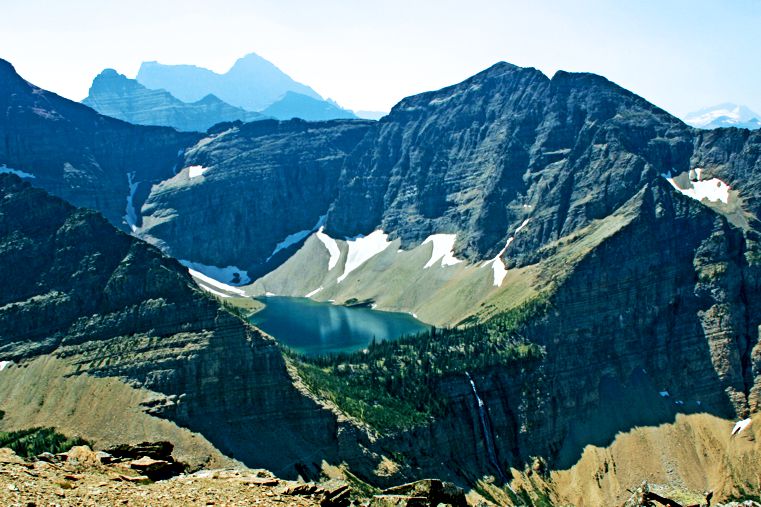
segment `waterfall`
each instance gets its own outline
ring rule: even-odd
[[[486,412],[485,404],[479,395],[474,381],[469,372],[465,371],[466,375],[468,379],[478,406],[479,417],[489,460],[491,464],[495,467],[498,473],[500,480],[512,490],[509,484],[508,479],[501,467],[498,461],[494,445],[493,433]]]

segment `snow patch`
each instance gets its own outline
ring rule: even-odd
[[[10,168],[3,164],[0,168],[0,173],[7,173],[14,174],[22,178],[36,178],[36,176],[27,172],[16,169]]]
[[[131,172],[127,174],[129,189],[130,192],[127,198],[127,204],[124,217],[126,222],[129,226],[131,231],[134,232],[137,230],[137,212],[134,206],[134,199],[139,183],[134,181],[135,172]]]
[[[518,235],[517,234],[526,227],[530,220],[530,218],[528,218],[524,220],[520,226],[516,229],[514,234]]]
[[[196,277],[202,279],[207,278],[223,286],[212,284],[219,288],[225,289],[233,285],[244,285],[250,283],[251,280],[246,271],[240,269],[235,266],[229,266],[222,268],[215,266],[204,265],[186,260],[180,260],[179,262],[191,270],[191,275],[194,272],[204,275]],[[241,294],[245,294],[239,289],[234,289],[233,292],[237,291]]]
[[[752,418],[748,418],[743,420],[739,421],[734,425],[731,435],[735,435],[743,431],[750,426],[752,422]]]
[[[716,202],[720,201],[727,205],[729,198],[729,192],[732,188],[723,181],[717,178],[713,178],[706,180],[702,180],[702,168],[697,168],[689,173],[695,173],[696,179],[694,180],[690,179],[687,187],[682,188],[676,180],[676,178],[665,174],[663,175],[675,189],[687,196],[700,201],[706,199],[711,202]]]
[[[319,228],[321,229],[325,221],[327,215],[321,215],[313,228],[296,232],[288,235],[284,240],[277,244],[275,248],[265,262],[267,262],[280,251],[300,242],[307,237],[310,233]]]
[[[339,260],[340,256],[340,250],[336,241],[332,238],[323,232],[325,227],[321,226],[316,234],[318,239],[321,241],[328,251],[330,256],[328,263],[328,271],[331,271],[337,264]]]
[[[5,368],[13,363],[12,361],[0,361],[0,371],[4,370]]]
[[[482,268],[489,263],[491,263],[493,271],[493,286],[500,287],[507,274],[507,269],[502,258],[507,249],[514,240],[515,236],[528,225],[530,218],[526,218],[515,231],[513,236],[508,238],[504,247],[493,260],[489,261],[482,265]]]
[[[203,175],[203,174],[209,169],[199,165],[193,165],[195,166],[191,166],[184,168],[188,170],[188,177],[192,179]]]
[[[231,297],[231,295],[224,293],[218,291],[201,283],[198,283],[199,287],[206,291],[215,295],[223,298],[227,298]]]
[[[269,297],[274,296],[276,296],[276,294],[272,292],[268,291],[266,291],[265,294],[265,296]]]
[[[435,234],[428,237],[422,244],[432,243],[433,248],[430,260],[424,265],[424,269],[431,267],[441,258],[441,267],[449,266],[457,264],[463,261],[455,257],[453,251],[456,238],[456,234]]]
[[[304,297],[309,298],[323,290],[323,288],[321,285],[320,287],[306,294]]]
[[[348,250],[343,274],[337,279],[337,283],[341,283],[349,274],[371,258],[385,250],[391,244],[388,240],[388,235],[381,230],[377,230],[366,236],[359,236],[353,239],[346,239]]]

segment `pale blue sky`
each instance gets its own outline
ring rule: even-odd
[[[26,79],[77,101],[85,97],[93,77],[107,66],[134,77],[142,60],[194,64],[222,72],[244,53],[255,52],[273,62],[288,74],[352,109],[387,110],[404,96],[453,84],[500,60],[537,68],[551,76],[558,69],[599,73],[677,115],[726,101],[742,103],[761,113],[761,0],[641,0],[507,1],[394,0],[386,1],[344,0],[183,0],[142,0],[120,1],[88,0],[0,0],[0,57],[10,60]]]

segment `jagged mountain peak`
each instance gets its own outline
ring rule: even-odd
[[[103,114],[136,124],[146,125],[169,126],[185,131],[205,131],[217,123],[236,120],[253,121],[263,118],[260,114],[251,112],[232,106],[213,94],[208,94],[192,104],[183,102],[164,89],[148,89],[136,80],[128,78],[112,69],[105,69],[94,79],[88,97],[82,102]]]
[[[251,111],[260,111],[277,101],[286,91],[294,91],[319,100],[323,100],[312,88],[294,80],[269,61],[254,53],[250,53],[236,61],[234,65],[226,72],[221,74],[195,65],[165,65],[155,61],[145,62],[141,65],[136,80],[150,89],[165,89],[183,102],[195,102],[212,93],[227,103]]]
[[[8,61],[0,58],[0,90],[3,90],[17,87],[22,85],[27,87],[31,85],[20,76],[13,65]]]
[[[534,87],[538,83],[546,83],[550,81],[546,76],[535,68],[521,67],[505,62],[499,62],[456,84],[445,87],[438,90],[430,91],[404,98],[392,108],[390,115],[406,114],[416,111],[421,112],[437,108],[449,109],[453,104],[474,99],[481,100],[492,100],[494,93],[505,89],[518,87],[525,88]]]
[[[282,72],[277,66],[262,57],[256,53],[252,52],[238,59],[226,73],[249,71],[260,71],[264,69],[270,69]]]

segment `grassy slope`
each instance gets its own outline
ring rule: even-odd
[[[141,404],[156,400],[157,395],[149,391],[135,388],[116,378],[100,378],[87,375],[72,375],[72,368],[63,361],[49,356],[44,356],[18,366],[6,367],[0,374],[0,409],[6,413],[0,423],[0,430],[7,431],[23,430],[33,427],[53,425],[57,431],[67,435],[84,437],[98,447],[105,447],[121,443],[136,443],[148,440],[168,440],[175,444],[175,458],[197,466],[204,464],[219,466],[231,465],[232,461],[222,455],[204,438],[178,426],[172,422],[149,415]]]

